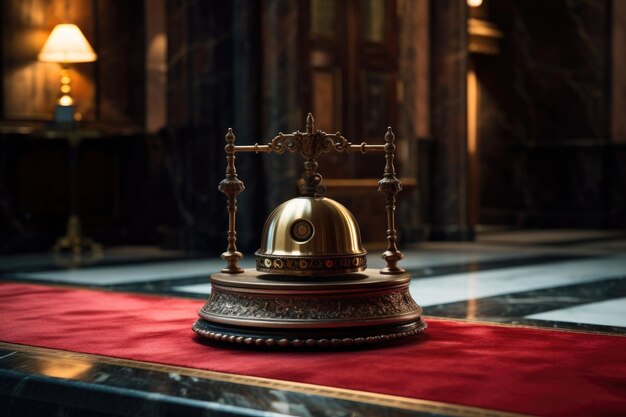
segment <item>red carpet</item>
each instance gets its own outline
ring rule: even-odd
[[[8,283],[0,285],[0,340],[9,342],[231,373],[294,381],[522,413],[551,416],[626,416],[626,337],[496,326],[430,319],[428,332],[411,343],[391,347],[348,352],[292,352],[231,350],[200,344],[190,328],[202,301]]]

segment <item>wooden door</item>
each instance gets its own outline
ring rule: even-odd
[[[327,132],[341,131],[347,139],[353,142],[383,143],[387,126],[395,126],[397,119],[396,89],[398,66],[398,32],[395,0],[310,0],[305,8],[302,19],[307,29],[303,44],[307,52],[303,55],[308,61],[303,72],[304,103],[308,103],[316,121],[316,127]],[[364,241],[381,242],[385,239],[384,230],[380,227],[380,219],[384,218],[384,206],[380,195],[376,192],[377,182],[382,176],[384,160],[380,155],[352,155],[334,154],[324,156],[320,162],[320,171],[326,180],[329,196],[338,200],[347,206],[357,218],[361,226]]]

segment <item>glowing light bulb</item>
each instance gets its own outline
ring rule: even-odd
[[[482,5],[483,1],[484,0],[467,0],[467,5],[470,7],[479,7]]]
[[[65,94],[58,100],[59,105],[64,106],[69,106],[73,104],[73,100],[70,95]]]

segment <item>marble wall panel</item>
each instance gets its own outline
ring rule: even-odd
[[[479,130],[478,140],[480,191],[480,221],[484,223],[498,223],[529,227],[544,226],[599,227],[607,224],[608,205],[605,149],[610,133],[610,66],[611,60],[610,25],[611,19],[610,2],[601,0],[544,2],[536,0],[522,1],[490,1],[486,17],[504,32],[500,56],[473,56],[480,87]]]
[[[609,226],[626,229],[626,194],[624,191],[626,187],[626,144],[620,143],[612,146],[604,152],[609,162],[604,171],[606,177],[608,182],[608,194]]]
[[[626,110],[626,58],[626,22],[626,2],[617,0],[612,2],[612,55],[611,94],[612,100],[611,125],[611,137],[614,142],[626,143]]]
[[[210,1],[168,2],[168,128],[166,134],[169,177],[177,201],[179,225],[173,228],[171,240],[190,251],[209,251],[213,254],[226,246],[226,197],[217,190],[218,183],[224,178],[226,162],[224,150],[224,137],[228,128],[233,128],[238,146],[265,142],[260,122],[264,108],[261,102],[262,68],[261,20],[262,2],[238,1]],[[264,189],[263,167],[265,155],[237,154],[236,165],[239,176],[247,188],[238,197],[239,210],[237,220],[238,246],[247,251],[258,250],[261,229],[267,213]],[[282,93],[282,86],[272,93]]]
[[[468,49],[467,44],[467,7],[464,0],[443,0],[431,2],[431,72],[431,130],[433,138],[434,156],[432,163],[433,170],[431,187],[432,193],[431,209],[432,221],[431,239],[462,240],[471,238],[473,233],[468,218],[467,132],[467,105],[466,98]]]
[[[98,53],[97,70],[97,116],[100,121],[111,124],[131,126],[142,129],[145,124],[146,113],[145,64],[146,49],[145,38],[144,1],[124,2],[95,1],[98,31],[96,48]]]
[[[280,132],[288,133],[297,130],[305,131],[306,111],[303,112],[300,79],[300,67],[305,61],[301,54],[299,29],[300,25],[299,3],[287,0],[263,0],[262,5],[262,25],[261,32],[263,44],[262,59],[263,64],[262,69],[263,84],[261,101],[263,138],[268,141]],[[265,206],[269,209],[298,194],[296,182],[302,173],[302,161],[299,155],[293,154],[269,155],[262,158],[266,183]]]
[[[224,136],[230,123],[234,120],[232,80],[232,3],[227,1],[200,2],[196,1],[169,1],[167,14],[169,43],[168,52],[168,130],[166,134],[167,164],[171,185],[177,202],[179,223],[171,232],[175,235],[170,238],[178,246],[190,251],[217,251],[224,246],[225,231],[223,227],[226,217],[225,198],[217,189],[218,182],[224,177]]]

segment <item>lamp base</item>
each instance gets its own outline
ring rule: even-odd
[[[54,122],[58,124],[69,124],[74,122],[75,109],[75,105],[70,105],[64,106],[57,104],[54,110]]]
[[[302,280],[302,277],[265,274],[250,269],[236,275],[218,273],[211,276],[212,291],[206,304],[199,312],[200,319],[193,325],[193,330],[201,336],[216,341],[247,345],[289,347],[331,347],[365,345],[394,341],[421,333],[427,326],[421,317],[422,311],[409,294],[410,274],[384,275],[377,270],[368,269],[360,273],[345,274],[340,276]]]
[[[102,245],[89,238],[82,235],[82,229],[80,220],[77,215],[70,215],[67,224],[67,230],[65,235],[58,238],[53,248],[54,253],[60,253],[65,250],[69,250],[76,256],[78,256],[86,250],[93,254],[102,254]]]

